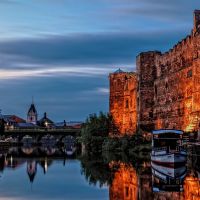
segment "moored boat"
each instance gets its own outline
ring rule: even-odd
[[[183,185],[184,179],[186,175],[187,170],[185,165],[181,166],[176,168],[158,165],[154,163],[151,163],[152,169],[152,177],[153,191],[155,192],[174,191],[179,192],[183,191]]]
[[[160,165],[154,164],[156,163],[151,162],[152,172],[155,172],[152,174],[154,174],[159,177],[165,180],[166,180],[167,177],[173,178],[185,176],[187,169],[185,165],[184,165],[177,167],[171,167]]]
[[[167,165],[172,167],[176,166],[180,166],[184,164],[186,161],[186,152],[182,145],[183,131],[170,129],[163,129],[159,130],[154,130],[152,133],[152,146],[151,161],[159,165]]]

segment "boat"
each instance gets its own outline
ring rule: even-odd
[[[184,165],[177,167],[170,167],[158,165],[152,162],[151,164],[152,170],[152,177],[153,191],[155,192],[159,192],[170,191],[179,192],[183,191],[183,187],[184,181],[186,175],[187,169],[185,165]]]
[[[159,129],[161,130],[156,130],[152,131],[152,144],[151,161],[159,165],[165,165],[173,167],[178,166],[180,166],[186,163],[187,154],[185,149],[184,149],[182,144],[183,140],[183,131],[179,130],[169,129]]]

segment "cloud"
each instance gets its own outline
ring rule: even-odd
[[[108,111],[108,96],[109,92],[108,87],[108,74],[120,67],[125,71],[133,71],[135,68],[135,58],[140,52],[152,50],[166,51],[189,33],[192,27],[192,11],[199,6],[199,1],[178,0],[174,1],[164,0],[86,0],[77,0],[75,5],[74,0],[57,0],[13,1],[14,2],[21,2],[20,6],[14,6],[4,5],[7,0],[3,0],[0,4],[1,31],[0,46],[0,93],[5,95],[1,96],[0,103],[1,107],[5,113],[14,113],[25,116],[32,96],[35,97],[37,107],[40,113],[47,111],[52,118],[56,120],[61,119],[77,119],[83,120],[89,113],[98,112],[99,110]]]
[[[174,43],[186,35],[186,33],[178,29],[176,30],[158,30],[146,32],[113,33],[85,34],[77,34],[65,36],[51,36],[44,38],[40,38],[24,39],[0,42],[0,69],[8,69],[33,68],[33,70],[39,66],[50,66],[54,65],[54,69],[57,65],[58,73],[60,66],[70,66],[69,70],[77,65],[82,66],[101,65],[103,69],[105,65],[134,65],[135,63],[135,58],[141,51],[156,50],[167,50]],[[42,73],[39,71],[35,70],[34,73]],[[85,71],[83,67],[83,73]]]
[[[0,78],[2,82],[2,80],[13,79],[17,79],[39,77],[64,77],[62,76],[69,77],[87,77],[104,76],[108,75],[108,74],[116,69],[115,67],[111,68],[93,67],[92,66],[88,67],[83,66],[75,67],[62,67],[52,68],[48,66],[49,67],[37,69],[11,69],[13,70],[7,69],[0,69]]]
[[[85,96],[89,96],[89,99],[91,95],[104,95],[108,96],[109,92],[109,89],[106,87],[95,87],[97,88],[93,88],[89,90],[83,90],[82,89],[81,94]]]
[[[97,88],[97,91],[101,94],[109,94],[109,89],[108,88],[104,88],[100,87],[102,88]]]

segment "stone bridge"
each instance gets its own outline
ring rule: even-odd
[[[31,140],[32,143],[40,143],[51,142],[56,141],[56,143],[62,142],[66,143],[70,143],[75,141],[78,136],[80,136],[80,129],[32,129],[34,130],[28,129],[15,129],[13,130],[7,130],[3,133],[0,133],[1,138],[10,141],[8,140],[14,141],[20,143],[24,141],[25,140]]]

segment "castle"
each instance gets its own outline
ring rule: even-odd
[[[120,69],[109,75],[110,83],[110,112],[120,133],[123,134],[133,134],[136,132],[149,132],[154,129],[167,128],[171,128],[180,129],[189,132],[195,131],[199,129],[200,111],[200,10],[194,10],[194,25],[190,35],[177,44],[171,49],[168,52],[162,53],[158,51],[152,51],[140,53],[136,59],[136,72],[124,72]]]

